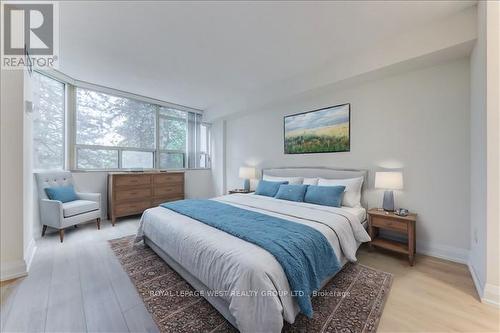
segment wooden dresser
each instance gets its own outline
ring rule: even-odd
[[[108,217],[114,226],[116,218],[131,215],[142,213],[145,209],[157,206],[164,202],[184,199],[184,172],[148,172],[140,173],[120,172],[108,173]]]

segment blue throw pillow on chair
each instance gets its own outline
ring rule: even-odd
[[[255,194],[260,195],[266,196],[273,197],[275,196],[279,189],[280,185],[287,184],[288,184],[288,181],[274,182],[270,181],[260,180],[255,192]]]
[[[292,185],[280,185],[279,189],[275,197],[277,199],[287,200],[291,201],[302,202],[304,201],[304,198],[308,185],[294,184]]]
[[[345,186],[321,186],[309,185],[305,194],[304,201],[309,203],[328,206],[337,207],[341,207],[342,200],[345,189]]]
[[[77,200],[79,199],[72,185],[68,185],[70,186],[59,186],[49,187],[45,188],[45,193],[46,191],[47,197],[51,200],[55,200],[63,202],[63,203]]]

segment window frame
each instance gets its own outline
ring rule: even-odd
[[[62,112],[63,116],[62,121],[62,165],[58,169],[51,168],[47,169],[33,168],[34,172],[49,170],[63,170],[67,169],[69,165],[67,157],[67,151],[68,145],[67,140],[68,128],[67,124],[68,120],[68,83],[64,80],[58,77],[53,75],[47,74],[41,71],[34,71],[33,75],[40,75],[52,80],[62,84],[63,88],[63,108]],[[31,154],[34,160],[34,148],[33,146]],[[33,122],[33,119],[30,120]],[[33,124],[30,125],[33,126]]]
[[[180,111],[186,112],[188,117],[190,112],[191,113],[203,116],[203,111],[201,110],[144,96],[86,82],[77,80],[58,71],[53,70],[33,70],[37,73],[64,84],[65,99],[64,104],[64,118],[63,129],[64,133],[63,148],[63,158],[64,162],[63,169],[68,169],[75,172],[108,172],[134,170],[131,168],[121,168],[122,164],[122,151],[141,151],[153,153],[153,168],[144,168],[144,170],[207,170],[211,169],[211,160],[210,151],[208,154],[208,167],[203,168],[197,167],[189,167],[189,155],[188,146],[185,151],[177,150],[170,150],[160,149],[159,142],[159,125],[160,111],[161,107],[173,109]],[[132,99],[150,104],[155,106],[155,148],[139,148],[116,146],[106,146],[77,144],[76,141],[77,134],[76,130],[77,116],[76,118],[77,106],[76,92],[78,88],[91,90],[100,93],[111,95],[116,97]],[[118,168],[92,169],[82,168],[78,168],[77,162],[78,154],[78,149],[91,149],[118,150]],[[174,168],[160,168],[160,153],[178,153],[183,154],[184,160],[184,166],[182,169]],[[210,138],[211,123],[201,122],[208,125],[207,136]],[[177,118],[171,116],[162,115],[162,117],[166,117]],[[197,141],[198,139],[195,133],[193,136]],[[208,141],[208,149],[210,149],[210,144]],[[196,150],[198,156],[201,153]],[[186,139],[189,140],[189,133]]]
[[[183,158],[183,169],[190,169],[186,167],[188,163],[187,157],[188,153],[187,144],[184,150],[161,149],[160,144],[160,120],[162,119],[179,121],[178,120],[186,120],[186,133],[188,133],[187,119],[166,115],[161,114],[160,108],[158,108],[156,113],[157,115],[156,129],[157,133],[156,140],[157,154],[156,165],[158,169],[162,169],[160,163],[161,158],[160,155],[164,153],[182,154]],[[186,136],[186,142],[188,139]],[[169,169],[172,170],[177,170],[175,169]]]
[[[200,169],[211,169],[211,146],[210,142],[211,138],[211,124],[206,122],[202,122],[199,124],[206,127],[206,152],[200,149],[197,153],[198,162],[203,155],[205,158],[205,164],[207,167],[202,168],[201,166]],[[199,144],[198,145],[201,149],[201,145]]]

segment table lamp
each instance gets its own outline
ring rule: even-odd
[[[244,190],[249,191],[250,189],[250,179],[255,179],[256,177],[256,172],[255,168],[251,167],[240,167],[239,170],[239,178],[245,179],[244,180]]]
[[[385,211],[392,212],[394,211],[394,197],[393,190],[399,190],[403,189],[403,179],[402,172],[376,172],[375,179],[375,189],[384,189],[383,208]]]

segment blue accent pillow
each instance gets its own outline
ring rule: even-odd
[[[45,193],[46,191],[47,197],[51,200],[55,200],[60,201],[64,203],[66,202],[78,200],[79,199],[73,187],[74,186],[68,185],[70,186],[59,186],[49,187],[45,188]]]
[[[304,199],[305,202],[321,205],[336,207],[341,207],[342,200],[345,189],[345,186],[320,186],[310,185],[307,189]]]
[[[266,196],[273,197],[275,196],[279,189],[280,185],[287,184],[288,184],[288,181],[284,181],[276,182],[261,180],[258,185],[254,194]]]
[[[303,202],[304,198],[308,185],[296,184],[292,184],[294,185],[280,185],[279,189],[276,195],[275,196],[276,199],[279,199],[299,202]]]

